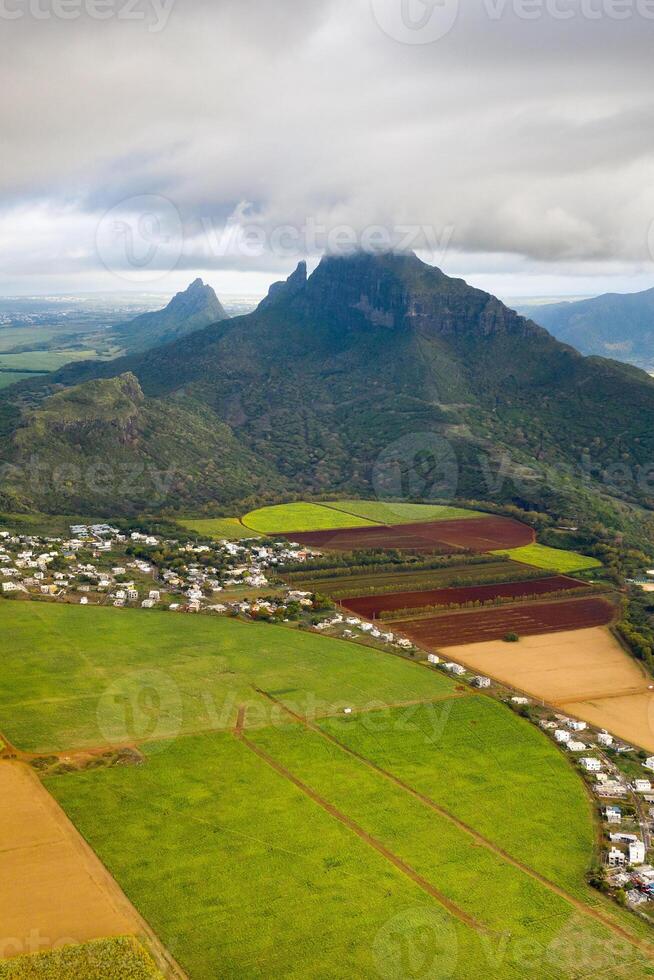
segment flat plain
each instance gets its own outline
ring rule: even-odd
[[[180,738],[159,751],[145,746],[146,765],[53,777],[46,783],[189,975],[204,980],[217,976],[374,977],[404,954],[414,929],[423,934],[428,957],[447,956],[448,976],[524,977],[526,944],[530,945],[529,976],[573,977],[580,946],[592,968],[584,975],[602,975],[609,955],[614,975],[651,975],[650,946],[641,951],[638,926],[630,930],[628,918],[589,891],[582,878],[595,846],[592,816],[582,785],[562,757],[540,733],[485,697],[447,700],[434,709],[425,705],[322,720],[317,731],[290,721],[238,732]],[[565,806],[566,836],[559,835],[560,807]],[[500,956],[488,957],[499,936],[504,936]],[[431,806],[415,795],[417,791],[433,801]]]
[[[387,653],[279,626],[241,623],[231,619],[2,601],[0,624],[13,643],[0,664],[0,729],[18,749],[56,750],[72,764],[44,777],[45,784],[129,898],[192,980],[229,976],[314,978],[375,977],[392,966],[397,977],[418,933],[433,975],[560,978],[577,976],[581,949],[586,977],[654,976],[654,948],[641,924],[588,888],[584,877],[595,855],[596,837],[592,809],[582,783],[566,759],[541,732],[492,699],[471,693],[438,671]],[[77,769],[78,757],[70,748],[127,741],[138,750],[137,764]]]
[[[268,723],[274,707],[256,691],[259,687],[271,692],[287,703],[325,713],[337,702],[363,709],[373,698],[395,703],[450,694],[454,687],[449,679],[432,676],[418,666],[364,646],[279,626],[249,624],[222,617],[189,617],[173,613],[4,601],[0,601],[0,629],[13,640],[0,661],[0,730],[10,743],[23,750],[45,752],[163,738],[185,732],[227,729],[234,725],[240,703],[249,703],[251,724]],[[127,725],[125,705],[144,698],[144,709],[131,711]],[[156,720],[151,717],[147,699],[157,700]]]

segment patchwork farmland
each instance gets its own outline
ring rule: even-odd
[[[544,574],[520,564],[504,560],[464,563],[460,559],[447,562],[441,566],[415,569],[384,565],[343,574],[343,568],[311,573],[307,570],[284,576],[285,581],[293,587],[323,594],[338,599],[366,594],[377,594],[445,588],[466,583],[474,584],[480,580],[495,583],[531,579]]]
[[[274,608],[265,591],[230,608],[222,604],[203,616],[39,602],[0,602],[0,627],[13,641],[0,662],[0,731],[16,772],[32,766],[162,944],[161,955],[193,980],[224,976],[371,977],[384,973],[406,923],[447,951],[446,975],[461,980],[477,975],[518,980],[526,974],[551,979],[577,976],[579,951],[601,948],[604,957],[585,964],[586,976],[615,976],[654,976],[654,944],[644,924],[591,888],[586,877],[598,856],[597,829],[588,795],[570,762],[541,731],[499,702],[497,684],[480,693],[430,664],[403,636],[425,649],[438,650],[495,678],[490,650],[526,670],[532,643],[610,631],[579,628],[611,622],[615,607],[583,581],[488,553],[496,541],[533,543],[533,529],[510,519],[433,508],[397,514],[412,524],[391,524],[393,515],[366,503],[342,501],[353,513],[338,514],[338,506],[294,504],[261,511],[252,523],[279,526],[281,518],[313,525],[305,534],[352,541],[363,551],[403,540],[403,554],[324,554],[316,559],[266,540],[243,546],[238,539],[255,533],[234,517],[188,523],[200,534],[225,536],[234,567],[248,554],[290,554],[289,568],[265,567],[262,590],[287,591],[300,612],[280,625],[252,621],[261,607]],[[557,706],[580,717],[595,710],[590,698],[576,711],[581,688],[566,690]],[[214,563],[203,541],[187,548],[192,571]],[[390,635],[347,615],[390,618]],[[465,603],[499,604],[472,611],[448,609]],[[489,946],[503,936],[501,954],[489,961]],[[598,704],[605,690],[599,682],[587,691]],[[343,600],[341,613],[322,598],[326,593]],[[519,643],[497,642],[511,632],[519,634]],[[219,595],[229,603],[232,582]],[[301,544],[305,533],[287,533]]]
[[[654,693],[651,688],[651,679],[643,667],[630,657],[609,629],[601,627],[573,631],[523,637],[519,644],[508,644],[500,641],[471,643],[444,649],[443,653],[473,670],[491,677],[538,699],[542,699],[559,710],[613,733],[626,741],[654,753]]]
[[[408,637],[422,647],[435,649],[480,641],[501,639],[511,633],[523,636],[586,628],[611,624],[616,615],[616,608],[604,598],[581,598],[551,602],[524,603],[482,611],[466,612],[454,612],[430,617],[393,621],[394,630]]]
[[[227,619],[185,618],[153,613],[145,620],[138,611],[1,603],[1,624],[16,640],[0,664],[0,727],[10,735],[16,752],[42,745],[44,783],[191,980],[228,976],[375,976],[387,961],[394,934],[407,922],[445,939],[454,978],[483,974],[515,980],[524,975],[524,946],[529,942],[531,975],[572,976],[579,946],[609,948],[613,975],[647,975],[654,956],[642,925],[589,888],[584,878],[594,854],[595,830],[584,787],[565,759],[538,730],[494,700],[461,692],[450,678],[397,657],[283,627],[248,625]],[[98,765],[77,747],[112,735],[134,748],[139,764]],[[501,955],[489,968],[488,943],[497,935],[506,936]]]
[[[345,551],[372,549],[393,549],[421,553],[454,553],[458,551],[487,552],[503,548],[512,549],[531,543],[534,539],[534,530],[510,518],[498,517],[401,524],[393,526],[375,526],[296,533],[287,532],[288,537],[302,545],[321,549]]]
[[[565,576],[550,576],[544,578],[495,584],[465,586],[409,592],[392,593],[370,596],[360,596],[344,598],[341,603],[348,610],[362,616],[373,619],[383,613],[432,607],[491,602],[498,599],[519,599],[553,594],[587,588],[587,583]]]

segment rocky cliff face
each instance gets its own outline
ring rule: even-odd
[[[359,254],[349,257],[325,257],[312,276],[306,281],[306,267],[300,266],[287,282],[275,286],[275,296],[306,316],[328,315],[352,328],[376,327],[419,332],[429,336],[448,336],[478,332],[483,335],[503,333],[525,336],[545,335],[545,331],[519,316],[491,295],[471,287],[464,281],[448,277],[439,269],[426,265],[414,255],[386,255]]]

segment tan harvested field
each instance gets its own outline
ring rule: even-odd
[[[607,627],[595,628],[525,637],[516,645],[499,641],[453,646],[442,650],[443,654],[479,672],[555,706],[568,713],[609,731],[623,739],[654,752],[654,691],[649,689],[650,681],[637,663],[627,654]]]
[[[24,953],[41,951],[88,940],[142,933],[139,918],[112,878],[29,768],[19,763],[0,760],[0,958],[8,958]]]
[[[654,691],[646,690],[640,693],[607,698],[601,698],[578,702],[568,702],[565,706],[566,711],[592,724],[602,727],[632,744],[654,752]],[[644,776],[649,775],[643,771]]]

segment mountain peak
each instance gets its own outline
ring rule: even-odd
[[[448,277],[438,268],[425,263],[414,253],[360,251],[346,256],[326,255],[306,283],[297,279],[300,269],[284,284],[277,284],[265,305],[286,301],[292,309],[306,316],[328,316],[351,330],[358,328],[386,328],[390,330],[416,330],[431,336],[455,333],[467,328],[488,332],[497,329],[523,329],[524,321],[488,294],[469,285],[463,280]]]
[[[295,270],[287,279],[273,283],[270,287],[267,295],[259,305],[259,309],[266,309],[282,301],[291,299],[305,288],[307,281],[307,265],[306,261],[300,261]]]
[[[165,344],[198,330],[227,319],[227,315],[212,287],[205,284],[201,278],[197,278],[183,291],[177,293],[163,310],[146,313],[119,327],[117,331],[128,352],[140,352],[153,347]]]

